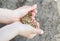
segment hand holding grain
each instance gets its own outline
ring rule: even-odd
[[[28,38],[32,38],[38,34],[43,34],[43,30],[41,30],[39,27],[40,27],[39,24],[35,19],[34,17],[35,17],[36,14],[37,13],[37,9],[36,9],[37,8],[37,5],[33,5],[33,6],[24,6],[14,10],[8,10],[8,9],[0,9],[0,23],[5,23],[5,24],[9,24],[2,28],[2,30],[0,31],[1,32],[1,34],[4,33],[2,36],[3,38],[2,39],[4,38],[5,39],[3,36],[5,34],[5,38],[8,33],[8,36],[7,37],[10,36],[10,38],[8,39],[12,38],[18,34],[20,35]],[[30,17],[28,16],[28,17],[25,15],[32,14],[32,16]],[[24,19],[28,19],[28,20],[25,21]],[[16,34],[13,34],[13,32]],[[31,21],[33,22],[31,23]],[[15,31],[14,29],[16,29]],[[22,18],[25,17],[25,18]],[[11,29],[12,29],[12,32]],[[6,32],[6,33],[3,32]],[[22,19],[22,21],[21,20]],[[29,19],[31,19],[29,20]],[[3,30],[5,30],[3,31]],[[7,32],[9,32],[7,33]],[[10,34],[12,34],[10,35]],[[31,20],[31,21],[30,20]],[[33,20],[33,21],[32,20]],[[26,21],[27,21],[27,22]],[[30,22],[29,22],[30,21]],[[7,29],[8,28],[8,29]],[[2,32],[1,31],[2,31]],[[18,33],[17,33],[18,32]],[[7,39],[7,38],[6,39]]]

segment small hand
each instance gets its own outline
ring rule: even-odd
[[[5,21],[2,21],[6,24],[11,23],[16,21],[20,21],[20,18],[26,15],[27,13],[28,15],[28,12],[32,11],[32,14],[34,17],[37,12],[37,5],[32,5],[34,6],[25,6],[18,8],[17,9],[8,11],[7,9],[7,13],[6,11],[5,15],[3,15],[3,19],[5,19]],[[34,19],[33,16],[32,19]]]
[[[24,16],[29,12],[30,12],[31,10],[34,17],[37,11],[37,9],[36,11],[37,5],[32,5],[34,6],[25,6],[18,8],[14,10],[12,10],[0,8],[0,23],[5,23],[6,24],[11,23],[16,21],[20,21],[20,18]]]
[[[43,29],[42,31],[39,27],[39,24],[37,22],[38,28],[36,29],[33,27],[27,24],[23,24],[20,22],[20,18],[24,16],[30,11],[32,11],[33,16],[35,16],[35,15],[37,12],[36,7],[37,9],[36,5],[32,5],[34,6],[24,6],[19,8],[15,10],[3,10],[8,12],[4,12],[4,14],[0,16],[3,16],[2,18],[0,17],[1,18],[0,22],[1,21],[4,23],[8,24],[7,23],[13,24],[9,26],[13,27],[13,25],[16,29],[17,27],[18,33],[18,34],[24,36],[28,38],[33,38],[33,37],[37,35],[35,34],[43,34]],[[33,19],[34,19],[34,18],[33,17]],[[2,20],[3,20],[4,21],[2,21]]]
[[[32,38],[38,34],[43,34],[43,30],[39,29],[35,29],[35,28],[27,24],[23,24],[19,22],[15,22],[11,24],[10,23],[10,27],[13,27],[17,29],[18,30],[18,34],[25,37],[30,38]]]

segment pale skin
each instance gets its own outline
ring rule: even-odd
[[[32,6],[24,6],[19,8],[15,10],[3,9],[0,8],[0,23],[2,23],[7,24],[7,25],[1,28],[0,31],[0,41],[8,41],[15,37],[16,35],[20,35],[25,37],[28,38],[32,38],[38,34],[43,34],[43,29],[42,31],[39,27],[39,24],[37,23],[38,26],[36,30],[34,27],[33,27],[27,24],[23,24],[19,21],[21,17],[22,17],[28,13],[29,11],[33,10],[32,14],[33,12],[33,16],[35,16],[34,13],[37,13],[36,7],[38,6],[34,5]],[[34,18],[33,17],[33,19],[34,19]]]

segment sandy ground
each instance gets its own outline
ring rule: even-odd
[[[38,12],[36,16],[36,20],[40,23],[41,27],[40,28],[44,30],[45,33],[42,35],[38,35],[32,39],[28,39],[24,37],[20,36],[16,36],[13,40],[10,41],[60,41],[60,33],[59,35],[60,31],[60,16],[58,12],[57,5],[57,1],[53,0],[26,0],[28,1],[20,0],[0,0],[0,7],[2,8],[15,9],[24,5],[30,5],[37,4],[38,6],[37,11],[38,9]],[[1,23],[1,28],[3,26]],[[23,1],[24,1],[24,2],[23,3]]]

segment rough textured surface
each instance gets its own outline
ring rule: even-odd
[[[40,23],[41,27],[41,29],[42,29],[46,32],[41,36],[42,35],[37,35],[36,37],[32,39],[28,39],[21,36],[15,36],[17,37],[12,40],[10,40],[13,41],[13,40],[16,41],[60,41],[60,37],[57,36],[60,35],[59,33],[60,29],[60,17],[57,10],[57,2],[54,0],[26,0],[25,2],[21,3],[20,4],[21,0],[20,1],[18,0],[0,0],[0,7],[2,8],[15,9],[23,5],[29,5],[38,4],[38,9],[37,7],[38,11],[38,12],[36,16],[36,20]]]

